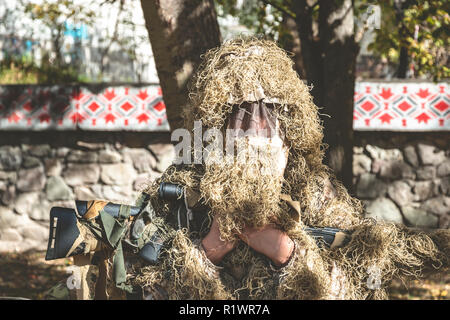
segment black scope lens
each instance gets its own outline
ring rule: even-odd
[[[168,200],[178,200],[182,198],[184,194],[184,190],[183,187],[177,184],[166,183],[162,182],[160,185],[159,190],[159,196],[161,199]]]

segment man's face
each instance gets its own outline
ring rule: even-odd
[[[234,107],[227,124],[226,136],[230,135],[232,140],[237,144],[243,144],[246,149],[237,151],[239,162],[239,153],[243,151],[252,152],[251,156],[256,160],[259,157],[267,157],[267,155],[273,160],[273,164],[268,172],[260,172],[263,174],[283,175],[287,163],[289,150],[284,142],[284,136],[275,113],[273,104],[267,104],[262,101],[256,102],[247,102]]]
[[[284,139],[278,121],[271,108],[260,100],[259,102],[244,103],[235,107],[227,122],[226,139],[231,139],[234,145],[232,158],[227,155],[228,161],[205,161],[205,173],[201,182],[202,193],[209,204],[214,214],[219,215],[221,233],[229,234],[246,226],[257,227],[262,226],[274,221],[279,208],[278,206],[283,182],[283,174],[287,163],[288,149],[283,143]]]

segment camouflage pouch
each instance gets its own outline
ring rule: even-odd
[[[175,234],[175,230],[168,225],[161,217],[153,217],[150,221],[144,222],[144,218],[137,220],[132,227],[129,239],[124,239],[124,244],[126,244],[126,250],[131,250],[141,258],[148,264],[153,265],[158,263],[164,247],[166,247]]]

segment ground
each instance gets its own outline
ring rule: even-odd
[[[0,254],[0,297],[23,297],[33,299],[42,299],[45,291],[61,280],[67,279],[70,275],[67,269],[71,264],[71,259],[61,259],[54,261],[44,261],[45,252],[38,252],[34,251],[20,254],[14,253]],[[450,300],[450,274],[445,275],[447,276],[423,280],[424,281],[415,280],[405,284],[398,282],[393,283],[390,290],[390,299],[414,300],[419,299],[434,300],[439,299]]]

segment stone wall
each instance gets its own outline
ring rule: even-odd
[[[355,140],[353,170],[354,176],[355,194],[365,205],[368,216],[405,224],[409,226],[436,228],[450,228],[450,132],[401,133],[387,132],[355,132]]]
[[[23,251],[31,249],[45,249],[48,236],[48,224],[50,208],[54,206],[74,207],[74,199],[86,200],[97,199],[109,200],[119,203],[134,204],[140,190],[147,182],[152,181],[171,163],[174,153],[169,134],[156,134],[63,132],[56,132],[28,133],[20,132],[4,132],[0,134],[0,251]]]
[[[31,249],[46,249],[49,212],[52,206],[74,207],[74,199],[102,199],[131,204],[136,200],[139,190],[146,182],[154,180],[171,162],[174,156],[169,133],[97,132],[74,131],[70,132],[52,131],[35,132],[5,131],[0,134],[0,251],[23,251]],[[363,200],[369,216],[405,224],[411,226],[448,228],[450,223],[450,132],[423,133],[355,132],[354,163],[354,195]]]

